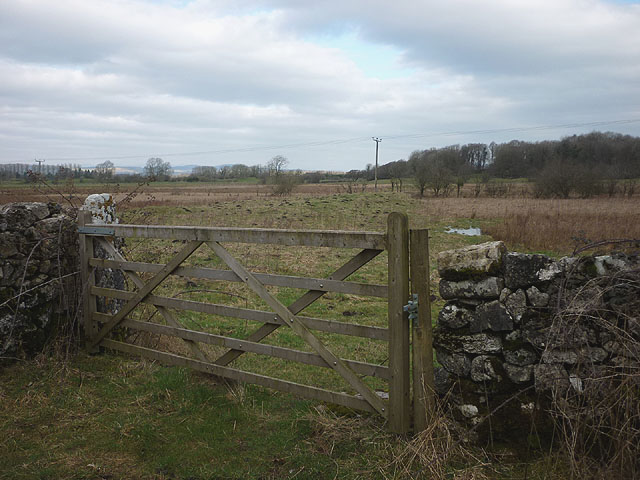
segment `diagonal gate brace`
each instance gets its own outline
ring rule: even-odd
[[[163,306],[153,305],[163,317],[169,325],[178,328],[184,328],[182,324],[177,320],[170,310]],[[99,238],[99,242],[105,249],[115,260],[126,261],[126,260],[110,242],[103,238]],[[208,360],[196,342],[184,339],[185,342],[195,356],[201,361],[208,361]],[[133,272],[129,271],[125,271],[126,274],[138,288],[142,288],[144,286],[144,282],[140,276]]]
[[[205,242],[241,279],[245,283],[269,305],[292,329],[296,333],[322,357],[327,364],[336,371],[381,415],[386,416],[385,403],[338,357],[328,350],[324,344],[313,334],[302,320],[294,315],[290,310],[272,295],[268,291],[262,284],[221,245],[217,242]]]
[[[201,241],[190,241],[180,252],[141,288],[138,291],[134,297],[126,303],[116,315],[108,322],[103,327],[98,333],[95,338],[93,338],[89,347],[91,349],[97,346],[108,333],[115,327],[148,295],[183,262],[204,242]]]
[[[344,280],[382,252],[381,250],[368,249],[364,249],[328,277],[328,279],[335,280]],[[310,290],[287,307],[290,312],[295,315],[299,313],[318,299],[322,297],[327,292],[316,290]],[[264,324],[245,339],[249,341],[259,342],[278,329],[282,325],[276,324]],[[214,363],[225,366],[246,352],[231,349],[217,359]]]

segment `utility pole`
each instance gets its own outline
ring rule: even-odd
[[[36,161],[39,165],[38,169],[38,173],[41,174],[42,172],[41,164],[46,161],[44,159],[38,160],[39,159],[35,159],[35,163]]]
[[[382,140],[381,138],[373,137],[372,136],[372,140],[376,142],[376,158],[375,162],[374,181],[374,190],[377,191],[377,178],[378,162],[378,158],[379,144]]]

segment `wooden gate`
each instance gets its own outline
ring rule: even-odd
[[[431,403],[433,378],[431,350],[427,230],[411,230],[411,239],[416,246],[412,259],[413,290],[420,298],[418,319],[413,321],[413,404],[419,407],[412,416],[410,364],[410,322],[403,308],[409,298],[409,233],[407,215],[396,213],[389,214],[387,232],[307,231],[293,230],[109,224],[103,225],[92,224],[89,212],[80,212],[79,225],[82,274],[86,292],[83,297],[84,328],[88,350],[94,351],[102,347],[145,357],[170,365],[188,367],[231,380],[259,385],[313,399],[379,414],[387,419],[389,430],[399,433],[408,432],[413,415],[416,430],[424,429]],[[221,243],[243,243],[359,249],[357,254],[326,278],[313,278],[252,272]],[[242,282],[271,309],[266,311],[153,295],[153,291],[171,275],[199,279]],[[333,391],[242,370],[228,365],[246,352],[334,369],[356,394]],[[300,312],[328,292],[387,298],[388,324],[386,328],[301,316]],[[341,358],[330,350],[313,331],[327,332],[388,341],[388,366]],[[250,320],[263,324],[244,339],[183,328],[173,310],[198,312]],[[116,238],[164,239],[182,243],[179,252],[165,264],[127,261],[112,242]],[[186,344],[192,356],[179,355],[110,338],[114,328],[119,327],[179,338]],[[385,250],[388,254],[387,285],[361,283],[345,280]],[[278,328],[290,328],[313,352],[309,352],[259,343]],[[96,268],[122,270],[135,288],[130,291],[96,286]],[[202,245],[210,249],[230,270],[207,268],[181,265]],[[289,305],[282,304],[265,286],[293,287],[308,290]],[[153,306],[164,320],[164,324],[132,319],[129,315],[142,304]],[[365,375],[388,380],[388,401],[362,380]],[[96,302],[99,297],[120,301],[116,314],[99,313]],[[229,349],[215,359],[207,358],[200,344],[218,345]],[[96,242],[106,251],[111,259],[95,258],[93,254]]]

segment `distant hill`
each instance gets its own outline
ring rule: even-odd
[[[176,176],[185,176],[190,175],[193,169],[202,165],[191,164],[193,165],[172,165],[173,173]],[[144,167],[140,166],[120,166],[116,165],[116,174],[142,174],[144,171]],[[224,167],[229,167],[233,164],[222,164],[213,166],[217,169]]]
[[[179,176],[190,175],[195,167],[209,166],[211,165],[198,165],[192,164],[194,165],[184,165],[172,166],[173,172],[175,176]],[[219,169],[225,167],[229,167],[233,164],[221,164],[219,165],[213,165],[214,168]]]
[[[131,166],[116,166],[115,169],[115,173],[118,174],[142,174],[143,170],[143,167]]]

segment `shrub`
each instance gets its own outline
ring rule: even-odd
[[[285,196],[290,195],[296,186],[299,182],[299,177],[294,175],[286,174],[281,174],[271,178],[273,179],[272,191],[273,195],[281,196]]]
[[[543,197],[547,198],[552,197],[568,198],[571,192],[574,188],[575,183],[574,179],[580,168],[562,161],[554,160],[545,165],[535,180],[534,193],[535,197]]]
[[[602,186],[601,177],[593,170],[588,170],[584,169],[576,172],[574,180],[574,187],[577,194],[582,198],[589,198],[598,195],[602,193]]]

